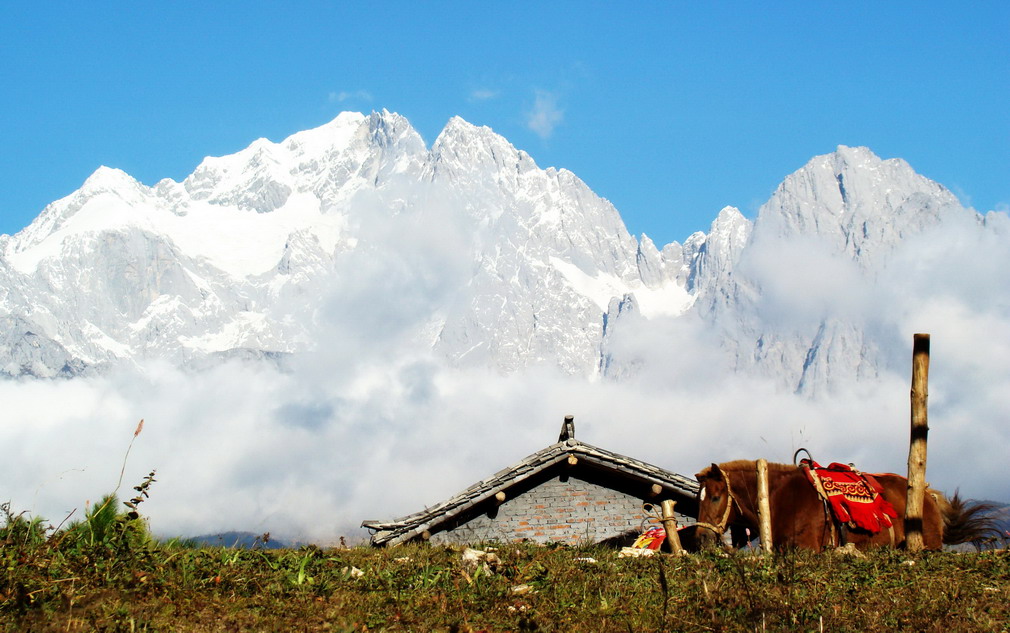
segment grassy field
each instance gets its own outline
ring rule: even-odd
[[[908,554],[881,550],[862,558],[849,555],[793,553],[765,557],[747,553],[712,552],[684,557],[619,558],[616,551],[599,548],[547,548],[529,544],[500,546],[481,561],[468,561],[462,548],[407,546],[384,551],[365,548],[241,550],[151,540],[141,519],[110,504],[96,506],[82,522],[55,529],[5,508],[0,529],[0,631],[496,631],[945,631],[1010,631],[1010,554],[1005,552]]]

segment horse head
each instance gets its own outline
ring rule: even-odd
[[[704,547],[711,546],[723,535],[734,514],[734,499],[728,475],[716,464],[712,463],[710,467],[704,469],[695,476],[700,485],[698,500],[697,532],[699,543]]]

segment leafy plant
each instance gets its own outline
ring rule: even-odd
[[[23,546],[34,546],[45,542],[47,535],[46,520],[39,516],[28,518],[24,513],[14,514],[11,509],[9,501],[0,505],[0,511],[3,515],[4,523],[3,527],[0,531],[0,545],[7,546],[14,544],[19,544]]]
[[[116,552],[133,551],[150,543],[152,539],[148,527],[138,513],[138,507],[149,495],[148,491],[154,480],[155,471],[151,471],[144,479],[142,483],[134,488],[138,492],[137,496],[123,503],[129,510],[122,510],[117,495],[112,493],[103,496],[97,504],[87,510],[83,520],[71,522],[60,537],[68,546],[96,548],[100,547]]]

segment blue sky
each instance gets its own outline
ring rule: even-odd
[[[206,155],[232,154],[260,136],[276,141],[296,131],[320,125],[343,110],[368,111],[385,108],[405,115],[430,144],[453,114],[489,126],[532,155],[539,165],[569,168],[620,210],[631,233],[648,233],[659,245],[707,228],[722,205],[735,204],[751,217],[785,175],[838,145],[866,145],[883,157],[903,157],[923,174],[946,185],[977,210],[1006,209],[1010,197],[1010,3],[772,3],[642,3],[631,9],[612,3],[382,3],[372,7],[333,2],[280,3],[251,1],[207,3],[4,3],[0,11],[0,175],[0,233],[13,233],[27,225],[48,202],[74,191],[99,164],[121,168],[145,183],[186,177]]]

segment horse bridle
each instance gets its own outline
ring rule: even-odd
[[[728,473],[721,471],[726,484],[726,490],[727,500],[725,509],[722,516],[717,524],[713,524],[702,522],[695,523],[697,527],[709,530],[715,533],[717,537],[721,537],[726,531],[728,524],[728,520],[731,513],[733,504],[735,504],[742,515],[743,511],[732,490]],[[701,491],[704,492],[704,487]]]

